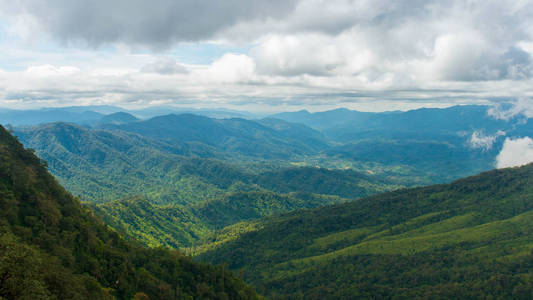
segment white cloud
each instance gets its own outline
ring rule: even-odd
[[[488,110],[488,114],[496,119],[507,120],[511,119],[517,116],[523,116],[527,118],[533,118],[533,98],[529,97],[522,96],[517,98],[513,100],[506,101],[502,104],[498,103],[492,107]]]
[[[517,114],[533,117],[533,110],[529,96],[533,96],[533,5],[531,1],[497,0],[424,0],[402,1],[337,0],[249,1],[236,0],[201,3],[191,0],[164,0],[153,3],[139,0],[95,1],[52,0],[44,2],[32,0],[0,1],[0,27],[13,28],[10,34],[33,39],[29,33],[36,32],[46,41],[41,52],[38,47],[15,48],[8,42],[0,43],[0,51],[4,57],[1,67],[7,70],[28,68],[26,72],[7,71],[0,75],[0,101],[9,102],[51,99],[58,102],[79,101],[114,101],[143,104],[186,101],[226,103],[257,103],[261,105],[350,106],[365,102],[363,106],[373,110],[373,103],[402,103],[402,107],[443,106],[458,103],[484,104],[498,96],[503,103],[518,95],[525,95],[509,109],[504,106],[491,110],[493,116],[507,120]],[[210,63],[182,65],[182,58],[174,46],[192,42],[201,45],[207,41],[241,49],[240,54],[215,52],[199,59]],[[49,43],[54,43],[55,51],[48,51]],[[153,52],[168,48],[168,52]],[[81,44],[92,46],[85,49]]]
[[[254,78],[256,66],[254,61],[249,56],[241,54],[233,54],[229,53],[224,55],[220,58],[212,63],[205,72],[201,71],[196,74],[201,78],[204,74],[204,78],[209,80],[212,82],[233,83],[242,82],[251,82]]]
[[[500,130],[493,135],[486,135],[481,131],[474,131],[471,136],[469,140],[470,147],[474,149],[480,149],[486,151],[492,149],[493,145],[496,141],[498,137],[503,136],[507,133]]]
[[[519,166],[527,164],[533,162],[533,140],[529,137],[522,138],[516,139],[511,139],[507,138],[504,143],[503,147],[501,151],[496,158],[496,164],[497,168],[502,168]]]
[[[361,46],[364,41],[358,41],[359,37],[355,32],[346,32],[334,37],[318,33],[309,33],[297,35],[272,35],[267,37],[251,50],[251,55],[257,63],[259,72],[266,74],[292,76],[304,74],[320,76],[349,75],[356,74],[374,67],[377,62],[377,58],[371,50]]]
[[[169,57],[160,57],[156,59],[156,60],[145,65],[141,68],[141,72],[152,73],[157,73],[163,75],[167,75],[179,73],[187,73],[188,69],[183,65],[178,63],[173,59]]]
[[[39,66],[32,66],[27,69],[26,73],[31,76],[43,77],[54,76],[70,76],[80,72],[79,68],[72,66],[60,66],[44,65]]]
[[[428,62],[429,74],[434,74],[438,79],[447,80],[483,80],[495,79],[500,76],[498,69],[491,65],[494,61],[494,55],[491,51],[491,46],[479,33],[473,32],[462,32],[460,33],[447,33],[437,37],[433,50],[433,54]]]

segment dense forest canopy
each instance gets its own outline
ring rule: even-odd
[[[318,113],[298,112],[281,114],[258,120],[238,118],[219,119],[191,114],[171,114],[142,119],[124,112],[96,115],[89,121],[76,124],[62,122],[14,128],[16,136],[43,159],[28,154],[54,188],[79,215],[68,212],[68,220],[78,225],[83,218],[90,248],[79,250],[78,227],[63,229],[64,208],[50,200],[41,203],[35,199],[55,199],[38,188],[32,205],[20,206],[21,200],[3,200],[7,222],[4,231],[5,250],[15,244],[17,252],[46,257],[30,263],[40,266],[41,261],[55,260],[86,296],[98,290],[102,297],[128,298],[138,293],[159,297],[154,286],[165,287],[164,297],[258,297],[253,290],[233,275],[226,267],[243,275],[245,279],[272,298],[348,298],[352,297],[413,298],[436,294],[446,298],[491,296],[505,298],[530,296],[529,239],[531,166],[517,169],[494,171],[448,184],[410,189],[406,188],[447,181],[493,168],[506,136],[517,137],[533,133],[530,122],[522,119],[498,120],[489,116],[485,106],[459,106],[446,109],[423,109],[405,112],[363,113],[343,109]],[[48,278],[56,275],[33,269],[38,274],[36,295],[59,295]],[[45,166],[71,192],[79,196],[83,204],[64,191],[46,171]],[[127,263],[109,268],[108,256],[115,252]],[[122,285],[112,283],[118,267],[124,279]],[[223,265],[218,267],[197,263],[180,253],[196,256],[194,260]],[[9,169],[38,174],[19,163]],[[109,272],[95,273],[94,269],[108,268]],[[151,262],[149,255],[161,258]],[[4,257],[9,262],[15,253]],[[191,273],[204,275],[188,278]]]
[[[533,259],[531,230],[533,223],[533,164],[518,168],[496,170],[448,184],[396,191],[349,202],[264,219],[246,233],[209,247],[204,247],[207,251],[199,256],[201,260],[216,263],[227,262],[230,268],[243,273],[246,279],[265,290],[268,296],[278,299],[308,298],[314,299],[365,298],[460,298],[529,299],[533,294]]]
[[[0,297],[7,299],[109,299],[115,297],[119,299],[148,296],[152,299],[258,299],[256,292],[226,269],[195,262],[178,252],[164,249],[148,249],[123,239],[119,234],[111,230],[87,208],[82,207],[79,201],[61,187],[45,168],[46,163],[34,155],[32,151],[24,149],[22,145],[2,127],[0,129]]]

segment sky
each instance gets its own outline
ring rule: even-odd
[[[369,111],[406,110],[421,107],[444,107],[460,104],[500,104],[510,102],[514,108],[532,113],[533,106],[533,1],[511,0],[424,0],[389,1],[379,0],[213,0],[209,1],[187,0],[0,0],[0,107],[20,108],[81,105],[116,105],[129,108],[163,105],[203,108],[227,108],[241,110],[273,112],[303,109],[317,111],[340,107]]]

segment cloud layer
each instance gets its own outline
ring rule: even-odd
[[[65,42],[84,42],[93,47],[105,44],[118,42],[136,45],[143,45],[155,48],[166,48],[178,42],[203,40],[211,38],[218,32],[238,23],[250,20],[260,20],[283,17],[291,11],[295,4],[295,0],[273,0],[269,1],[251,0],[200,1],[192,0],[159,0],[155,2],[140,0],[83,0],[79,1],[57,0],[40,1],[36,0],[2,0],[1,4],[5,11],[25,18],[32,17],[32,21],[54,36]]]
[[[59,51],[74,47],[83,53],[56,59],[51,54],[25,48],[26,54],[21,59],[19,51],[13,51],[13,43],[4,43],[0,50],[8,56],[5,60],[26,59],[31,63],[16,71],[3,71],[0,63],[0,100],[5,104],[52,100],[61,103],[65,101],[150,104],[154,101],[174,103],[193,101],[205,105],[226,103],[268,105],[315,105],[346,106],[372,102],[416,103],[435,106],[462,103],[500,103],[522,96],[510,109],[505,106],[495,108],[491,115],[505,120],[516,114],[532,117],[533,75],[533,3],[529,1],[503,0],[474,1],[452,0],[407,1],[363,0],[305,0],[283,1],[237,0],[221,1],[163,0],[153,3],[141,0],[89,1],[50,0],[45,2],[34,0],[0,0],[0,13],[10,34],[34,43],[37,35],[46,42],[59,42]],[[226,53],[209,59],[209,64],[190,63],[172,55],[174,50],[188,42],[242,48],[241,53]],[[109,67],[116,61],[124,62],[118,66]]]
[[[508,120],[517,116],[522,116],[528,118],[533,118],[533,100],[528,97],[519,97],[508,102],[499,103],[490,108],[488,112],[489,115],[497,119]]]

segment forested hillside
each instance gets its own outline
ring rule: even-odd
[[[28,147],[34,149],[40,157],[47,161],[51,171],[69,191],[85,200],[100,202],[115,200],[123,197],[137,195],[154,195],[152,199],[158,198],[156,202],[165,202],[169,195],[173,195],[173,202],[182,202],[193,201],[206,195],[203,191],[208,193],[216,190],[211,187],[207,187],[201,182],[193,182],[182,178],[179,167],[187,156],[212,156],[211,148],[200,145],[191,146],[185,143],[176,143],[170,144],[146,138],[139,135],[122,132],[110,132],[99,130],[93,130],[72,124],[64,123],[53,123],[46,125],[21,129],[15,132],[20,140]]]
[[[253,121],[239,118],[225,119],[214,119],[192,114],[171,114],[152,118],[148,120],[120,125],[104,125],[99,128],[110,130],[117,130],[131,132],[147,137],[163,140],[171,143],[176,142],[201,143],[213,147],[228,156],[238,155],[268,159],[286,159],[305,154],[312,154],[328,146],[320,133],[308,127],[304,130],[297,130],[296,125],[291,131],[286,122],[280,121],[286,126],[277,126],[271,122],[260,123]]]
[[[349,170],[332,170],[314,167],[294,167],[287,163],[269,163],[239,162],[219,158],[217,153],[211,146],[175,141],[169,142],[122,131],[97,130],[66,123],[55,123],[46,125],[20,129],[17,134],[21,140],[48,162],[49,169],[69,190],[91,205],[95,212],[114,228],[149,246],[190,247],[210,238],[218,228],[244,220],[249,220],[301,208],[310,208],[341,201],[341,198],[352,199],[398,188],[380,177]],[[292,126],[276,120],[275,124],[283,124],[283,130],[291,131]],[[219,213],[212,213],[215,208]]]
[[[127,198],[100,204],[88,203],[86,204],[109,225],[129,238],[140,242],[151,247],[188,248],[202,245],[215,238],[220,230],[227,226],[244,221],[248,221],[271,215],[275,215],[303,208],[313,208],[347,200],[336,196],[332,196],[298,192],[282,194],[260,189],[248,190],[239,188],[239,192],[229,192],[221,196],[192,205],[185,206],[172,204],[164,205],[155,204],[142,197]]]
[[[400,299],[426,298],[485,299],[529,299],[533,294],[533,236],[533,164],[518,168],[496,170],[446,184],[391,192],[341,204],[309,210],[293,212],[282,216],[264,219],[242,235],[203,249],[211,249],[198,258],[213,263],[228,263],[230,268],[243,273],[247,279],[275,299],[395,298]]]
[[[26,146],[34,149],[48,164],[50,170],[66,188],[88,204],[113,228],[146,245],[179,248],[195,247],[212,240],[223,227],[301,208],[311,208],[372,195],[404,187],[444,181],[492,168],[503,139],[495,137],[491,148],[471,148],[469,135],[482,130],[488,134],[501,126],[510,134],[528,131],[528,122],[509,128],[513,122],[497,121],[487,115],[487,108],[463,106],[446,109],[426,109],[406,112],[364,113],[344,109],[312,114],[303,112],[278,116],[314,126],[317,130],[301,124],[270,118],[255,121],[240,119],[216,119],[189,114],[159,116],[146,120],[140,120],[127,113],[119,112],[103,116],[92,128],[68,123],[58,123],[16,128],[16,134]],[[351,138],[332,136],[332,131],[350,134]],[[439,126],[429,125],[430,120],[438,120]]]
[[[0,298],[11,299],[110,299],[114,297],[121,299],[141,298],[162,299],[255,299],[259,298],[252,289],[224,268],[197,263],[175,251],[160,249],[148,249],[126,241],[117,233],[111,230],[58,184],[45,168],[46,163],[27,150],[1,126],[0,128]]]
[[[87,204],[104,222],[128,238],[136,241],[150,247],[166,247],[175,249],[192,246],[203,241],[211,234],[212,230],[199,218],[192,214],[191,210],[186,207],[177,205],[158,205],[141,196],[137,196],[99,204],[91,203]]]
[[[403,187],[443,181],[491,168],[503,140],[495,134],[490,147],[474,148],[469,139],[476,132],[495,130],[506,122],[489,120],[483,107],[458,107],[444,110],[428,110],[374,114],[340,110],[317,114],[297,113],[323,133],[303,125],[271,118],[255,121],[240,119],[215,119],[187,114],[162,116],[143,121],[122,113],[105,116],[91,128],[67,123],[56,123],[16,129],[17,137],[46,161],[50,171],[107,224],[126,239],[116,237],[125,245],[135,241],[147,246],[181,249],[211,263],[228,263],[231,269],[242,271],[248,280],[274,298],[421,297],[428,295],[484,297],[488,295],[506,298],[529,294],[529,273],[522,269],[529,264],[529,230],[532,166],[491,172],[449,184],[392,192]],[[118,288],[96,277],[99,287],[114,288],[108,292],[123,297],[139,291],[128,286]],[[506,135],[529,133],[530,123],[524,122],[507,127]],[[73,257],[65,268],[74,275],[87,269],[71,269],[72,263],[87,257],[68,254]],[[424,126],[431,116],[443,125],[439,127]],[[144,268],[155,278],[160,278],[163,271]],[[24,217],[24,226],[33,226],[34,219]],[[327,130],[348,131],[335,137]],[[37,241],[21,239],[32,248]],[[19,226],[8,230],[19,236]],[[134,251],[149,251],[133,245]],[[180,261],[192,262],[177,254]]]
[[[15,132],[24,144],[33,149],[48,162],[51,171],[70,191],[88,201],[99,202],[114,200],[127,196],[144,195],[157,203],[190,203],[207,199],[219,194],[236,182],[254,183],[258,181],[268,181],[268,177],[277,176],[269,172],[259,177],[255,174],[274,169],[286,168],[290,166],[289,162],[277,161],[257,163],[246,160],[223,160],[233,152],[219,153],[216,148],[202,143],[178,140],[165,141],[146,137],[137,134],[120,131],[95,130],[68,123],[55,123],[36,127],[20,128]],[[362,194],[377,192],[389,184],[379,178],[360,174],[355,182],[351,183],[352,198]],[[306,184],[295,182],[291,188],[285,188],[284,191],[302,190],[294,184]],[[325,175],[330,177],[340,175],[338,173]]]
[[[533,0],[370,1],[366,0],[158,0],[0,0],[0,299],[112,299],[153,300],[157,299],[388,300],[533,300]]]

